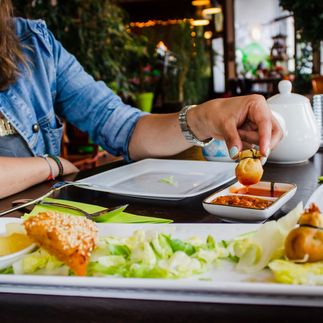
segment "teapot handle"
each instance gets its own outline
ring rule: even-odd
[[[283,137],[282,139],[286,137],[288,132],[287,129],[286,123],[283,117],[282,116],[282,115],[275,111],[271,111],[274,117],[278,122],[281,128],[283,133]]]

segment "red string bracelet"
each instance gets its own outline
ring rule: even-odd
[[[47,180],[55,180],[55,179],[52,166],[49,160],[48,159],[48,155],[43,155],[39,157],[44,158],[42,159],[46,160],[47,163],[49,167],[50,171],[49,176],[48,174]]]

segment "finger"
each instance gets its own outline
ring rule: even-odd
[[[250,130],[254,131],[258,130],[257,125],[249,120],[248,120],[240,127],[238,128],[241,129],[246,130]]]
[[[263,119],[256,124],[258,124],[259,144],[261,154],[265,156],[267,155],[268,149],[270,149],[271,140],[272,128],[272,123],[271,119],[263,118],[265,119]]]
[[[248,117],[257,127],[259,135],[259,145],[261,154],[266,155],[270,148],[272,128],[272,115],[264,97],[257,95],[252,97],[249,102],[249,106]]]
[[[241,129],[239,129],[238,132],[242,141],[249,143],[250,145],[255,144],[259,145],[259,135],[257,131],[252,131]]]
[[[269,150],[267,154],[264,158],[264,156],[262,157],[260,157],[261,164],[262,166],[267,162],[268,156],[270,152]],[[258,152],[259,150],[259,146],[257,145],[253,145],[253,148],[257,150]]]
[[[231,121],[232,122],[227,121],[223,126],[222,133],[223,136],[229,151],[229,154],[232,159],[237,159],[238,155],[242,148],[242,143],[237,129],[235,124]]]

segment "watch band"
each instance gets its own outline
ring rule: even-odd
[[[196,106],[197,105],[190,105],[183,107],[179,114],[179,119],[178,117],[180,127],[182,132],[185,139],[192,144],[197,146],[204,147],[210,144],[214,139],[212,138],[207,139],[203,141],[199,140],[194,134],[190,128],[187,122],[187,115],[188,111]]]

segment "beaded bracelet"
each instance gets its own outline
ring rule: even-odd
[[[59,171],[58,175],[56,176],[59,177],[63,176],[64,172],[64,168],[62,163],[58,157],[54,155],[46,155],[49,157],[53,159],[56,163],[58,167]]]
[[[48,155],[41,155],[43,156],[38,156],[44,159],[44,161],[45,159],[48,165],[50,170],[50,174],[48,175],[47,180],[55,180],[53,169],[51,164],[49,160],[48,159]]]

